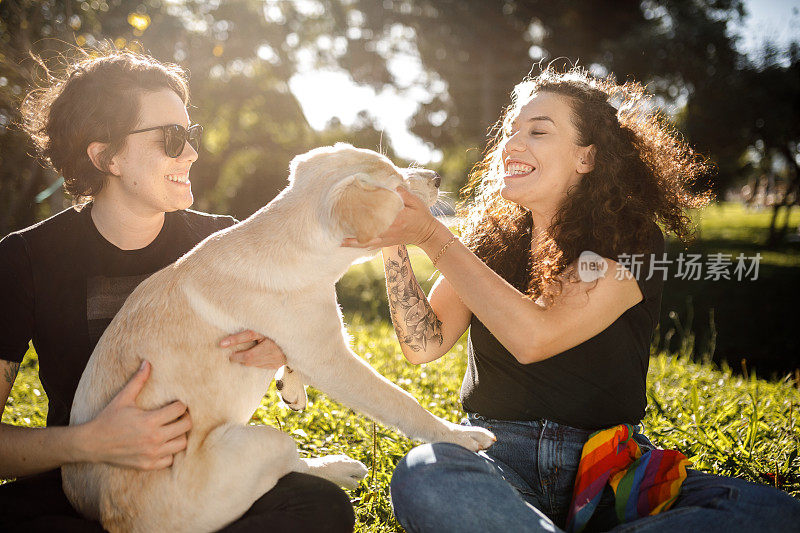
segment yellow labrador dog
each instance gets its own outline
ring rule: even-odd
[[[368,473],[364,465],[344,455],[301,460],[291,436],[271,427],[247,425],[276,372],[234,364],[216,347],[220,337],[249,328],[273,339],[285,352],[289,368],[280,379],[283,397],[295,408],[305,405],[305,382],[351,407],[418,439],[456,443],[472,450],[487,449],[495,439],[489,431],[450,423],[425,411],[414,398],[381,376],[349,349],[333,286],[364,250],[339,246],[346,235],[365,243],[386,229],[404,205],[395,188],[402,184],[432,205],[437,195],[432,172],[421,169],[399,169],[379,153],[339,144],[306,152],[292,161],[289,185],[275,200],[242,222],[208,237],[175,263],[149,277],[131,294],[96,346],[79,383],[71,413],[71,424],[81,424],[95,417],[122,388],[144,359],[151,361],[152,373],[136,403],[149,410],[179,399],[189,407],[193,423],[186,450],[176,455],[172,467],[156,471],[142,471],[103,464],[75,464],[63,466],[64,491],[74,506],[86,516],[100,521],[109,531],[214,531],[234,521],[286,474],[293,471],[312,473],[347,487],[354,487]]]

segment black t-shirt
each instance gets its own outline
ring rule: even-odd
[[[0,241],[0,359],[21,362],[31,339],[38,356],[40,379],[49,399],[48,426],[68,425],[72,402],[80,377],[97,342],[125,300],[141,281],[178,259],[207,236],[237,222],[232,217],[212,215],[188,210],[166,213],[163,227],[153,242],[139,250],[121,250],[109,242],[98,232],[90,216],[91,203],[81,209],[71,208],[33,226],[11,234]]]
[[[461,390],[461,400],[465,410],[499,420],[534,420],[545,419],[574,427],[593,430],[623,423],[636,424],[643,418],[646,405],[646,379],[651,338],[659,318],[664,272],[658,270],[659,262],[650,277],[651,259],[661,260],[664,249],[663,235],[657,231],[643,256],[633,256],[628,267],[636,278],[644,299],[629,309],[607,328],[579,345],[542,361],[525,365],[519,363],[473,314],[468,339],[468,364]]]

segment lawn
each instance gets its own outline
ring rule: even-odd
[[[800,497],[800,425],[795,422],[800,415],[800,390],[788,379],[770,383],[751,374],[747,379],[710,363],[693,363],[688,354],[659,353],[652,356],[648,378],[649,404],[644,422],[645,431],[657,445],[681,450],[698,469],[778,486],[796,497]],[[400,433],[368,419],[331,400],[322,393],[309,388],[309,406],[304,412],[296,413],[281,405],[273,386],[254,415],[252,423],[262,423],[278,427],[293,435],[302,453],[308,456],[343,453],[362,461],[370,468],[370,473],[360,487],[350,492],[358,517],[358,531],[402,531],[391,515],[388,486],[394,464],[415,444]],[[391,325],[381,320],[366,322],[354,317],[348,327],[353,337],[354,349],[384,375],[410,392],[432,413],[456,422],[464,415],[456,398],[465,366],[465,347],[463,338],[448,356],[427,365],[413,366],[402,360]],[[3,422],[34,426],[43,425],[46,410],[46,399],[36,375],[36,355],[31,351],[26,357],[3,417]]]
[[[666,329],[654,339],[647,388],[649,403],[643,424],[649,437],[661,447],[679,449],[701,470],[775,485],[800,499],[800,425],[794,422],[800,415],[800,390],[791,375],[764,380],[748,366],[747,376],[733,372],[725,362],[716,363],[709,352],[696,346],[694,333],[689,329]],[[391,515],[388,486],[393,466],[415,443],[397,432],[349,410],[315,390],[309,389],[309,407],[298,414],[281,405],[272,386],[251,422],[273,425],[293,435],[304,456],[344,453],[364,462],[370,469],[369,477],[350,493],[357,515],[357,531],[402,531]],[[454,422],[463,416],[457,397],[467,358],[463,338],[447,356],[426,365],[414,366],[404,362],[383,306],[385,299],[379,261],[355,265],[339,285],[339,293],[355,351],[387,377],[411,393],[431,412]],[[3,422],[33,426],[42,426],[46,413],[46,398],[37,377],[35,352],[29,350],[3,415]],[[701,244],[714,251],[729,249],[734,251],[755,238],[753,233],[730,237],[723,235],[732,216],[724,205],[704,221]],[[796,248],[777,250],[764,265],[791,269],[796,277],[799,261]],[[432,282],[430,261],[413,249],[412,258],[419,280],[428,288]],[[714,248],[716,242],[727,243],[728,248]],[[669,353],[661,347],[671,345]]]

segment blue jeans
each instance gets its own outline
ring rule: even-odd
[[[446,443],[425,444],[412,449],[397,465],[391,483],[392,504],[396,516],[407,532],[499,532],[508,533],[561,531],[565,524],[583,444],[591,432],[547,421],[505,421],[486,419],[478,415],[469,415],[466,424],[486,427],[497,435],[497,442],[488,450],[477,454],[457,445]],[[779,490],[734,478],[712,475],[689,469],[678,499],[669,511],[623,524],[617,523],[613,493],[608,486],[586,531],[647,532],[655,531],[702,532],[800,531],[800,501]],[[654,447],[644,435],[638,432],[635,438],[643,450]]]

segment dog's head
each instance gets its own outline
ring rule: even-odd
[[[417,196],[428,206],[434,205],[438,197],[439,177],[434,171],[418,168],[398,168],[385,156],[370,150],[356,148],[348,144],[338,143],[334,146],[318,148],[294,158],[290,166],[290,187],[298,194],[313,198],[320,208],[319,217],[326,220],[335,237],[354,236],[360,242],[366,242],[376,237],[388,227],[403,207],[403,201],[395,189],[401,185]]]

